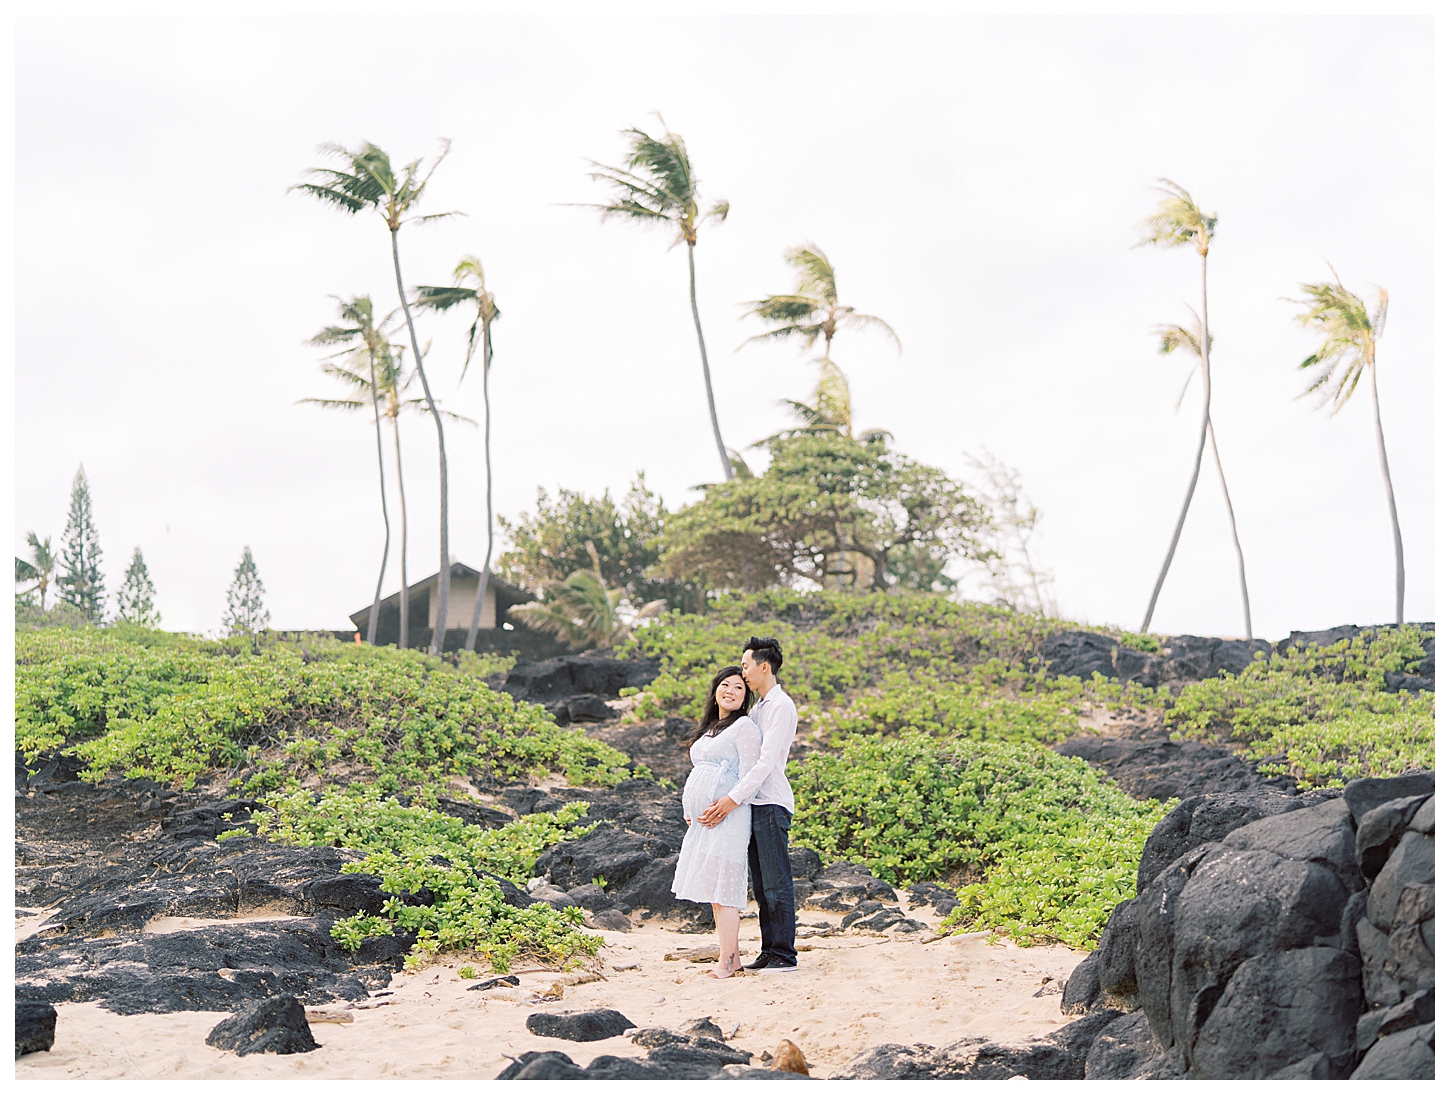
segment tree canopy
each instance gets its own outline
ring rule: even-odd
[[[825,585],[833,558],[845,557],[856,570],[848,585],[942,590],[952,588],[944,570],[953,559],[983,560],[990,554],[977,537],[988,521],[984,507],[947,473],[894,452],[883,439],[855,439],[833,433],[819,433],[769,440],[771,464],[761,476],[706,486],[703,500],[667,517],[663,534],[665,548],[657,570],[668,577],[698,581],[707,587],[752,590],[804,581]]]

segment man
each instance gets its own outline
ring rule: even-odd
[[[708,827],[716,824],[740,804],[750,804],[752,832],[748,854],[752,888],[759,908],[762,947],[760,955],[745,967],[770,974],[796,971],[795,904],[788,840],[794,805],[793,793],[784,771],[794,740],[798,719],[796,706],[776,680],[784,659],[777,639],[752,637],[744,648],[741,661],[743,678],[760,700],[750,714],[763,733],[760,758],[727,795],[713,802],[700,817]]]

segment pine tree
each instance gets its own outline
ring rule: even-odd
[[[242,558],[235,572],[233,582],[227,593],[227,610],[223,622],[223,627],[229,635],[253,635],[265,630],[269,622],[269,614],[263,602],[265,590],[260,578],[249,546],[244,546]]]
[[[132,559],[117,595],[117,612],[119,621],[155,628],[160,625],[160,616],[154,607],[155,589],[138,545],[134,550]]]
[[[70,505],[61,556],[63,572],[60,582],[62,600],[80,609],[92,622],[99,623],[104,612],[105,598],[104,578],[100,569],[101,552],[98,533],[93,518],[88,479],[81,464],[73,482]]]

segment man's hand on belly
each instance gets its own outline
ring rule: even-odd
[[[700,820],[707,827],[714,827],[732,811],[740,805],[727,795],[710,804],[702,813]]]

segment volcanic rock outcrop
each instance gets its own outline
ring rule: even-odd
[[[1186,801],[1156,827],[1140,863],[1138,897],[1116,908],[1095,950],[1070,977],[1061,1006],[1069,1014],[1117,1013],[1095,1042],[1085,1068],[1086,1078],[1429,1078],[1433,1076],[1434,924],[1434,774],[1413,773],[1396,778],[1352,781],[1339,796],[1324,792],[1292,797],[1259,793],[1212,796]]]

